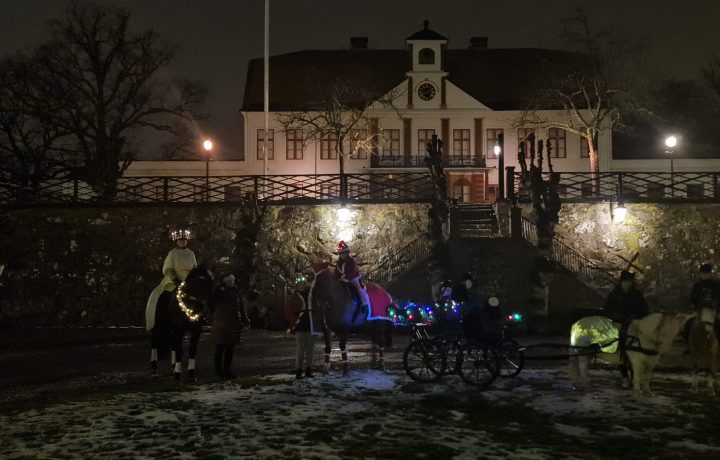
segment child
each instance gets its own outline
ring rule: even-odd
[[[210,304],[212,316],[212,340],[216,344],[214,360],[216,373],[222,379],[231,379],[236,378],[231,369],[234,347],[241,342],[242,327],[250,324],[247,314],[240,300],[238,290],[235,286],[235,276],[230,274],[221,278],[221,284],[213,293]]]
[[[290,286],[291,291],[294,291],[288,299],[286,314],[289,324],[288,332],[295,334],[296,348],[296,362],[295,375],[298,380],[303,378],[303,364],[305,364],[305,377],[309,378],[313,377],[312,367],[314,348],[313,325],[312,315],[311,294],[311,290],[312,286],[307,283],[312,275],[306,274],[296,283]]]

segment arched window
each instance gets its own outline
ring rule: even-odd
[[[453,185],[453,190],[452,194],[453,198],[466,203],[471,201],[471,189],[470,182],[465,179],[460,179],[455,181]]]
[[[432,49],[428,48],[424,48],[419,51],[419,64],[435,64],[435,53]]]

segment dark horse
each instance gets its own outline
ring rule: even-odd
[[[373,360],[378,359],[377,365],[384,370],[384,357],[385,335],[392,324],[390,319],[387,315],[387,308],[392,300],[388,293],[378,285],[368,283],[367,288],[371,303],[370,313],[356,314],[359,302],[351,291],[352,287],[338,280],[326,265],[316,265],[313,268],[316,274],[312,295],[313,309],[321,312],[321,317],[323,321],[322,329],[325,343],[325,366],[329,368],[331,351],[331,331],[339,337],[339,345],[341,353],[343,374],[348,373],[348,360],[347,339],[351,331],[363,328],[370,335],[373,345]]]
[[[175,377],[178,381],[181,377],[183,353],[183,341],[186,333],[190,331],[190,344],[188,366],[188,378],[195,381],[195,360],[198,343],[204,321],[205,312],[212,292],[213,282],[212,276],[205,266],[200,266],[190,271],[186,279],[174,291],[163,293],[158,300],[155,312],[155,324],[152,330],[152,343],[153,349],[168,345],[172,353],[171,361]]]

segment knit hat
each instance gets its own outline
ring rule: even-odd
[[[348,244],[343,240],[338,243],[335,253],[338,254],[348,253],[350,252],[350,248]]]
[[[704,263],[699,266],[699,273],[711,273],[713,269],[713,265],[709,263]]]
[[[634,281],[635,277],[635,273],[625,270],[623,270],[620,275],[620,281]]]

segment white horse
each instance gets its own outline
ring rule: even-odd
[[[715,385],[715,377],[717,370],[718,338],[715,333],[714,326],[716,318],[716,310],[713,305],[699,308],[694,322],[689,330],[688,339],[688,349],[693,369],[693,374],[691,390],[696,394],[699,390],[699,380],[698,376],[701,370],[705,370],[708,389],[711,396],[716,396]]]
[[[633,374],[633,389],[636,394],[650,393],[650,381],[659,358],[669,350],[689,315],[683,314],[653,313],[643,318],[631,321],[628,327],[625,341],[622,345]],[[586,386],[588,382],[587,372],[591,356],[591,345],[602,345],[597,354],[598,359],[609,364],[621,364],[621,357],[618,351],[618,342],[620,325],[607,318],[599,316],[581,318],[571,327],[570,347],[581,347],[575,349],[577,354],[570,357],[569,376],[577,386]]]

